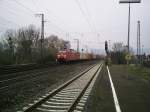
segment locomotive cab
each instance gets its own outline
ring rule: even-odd
[[[57,62],[62,62],[66,60],[67,56],[67,51],[59,51],[57,54],[57,60],[56,58]]]
[[[67,50],[59,51],[57,54],[57,62],[67,62],[76,61],[80,59],[79,53],[78,53],[74,50],[72,49]]]

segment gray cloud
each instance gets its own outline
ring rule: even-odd
[[[72,43],[72,45],[75,49],[75,42],[72,40],[75,38],[80,38],[81,47],[87,45],[91,48],[103,48],[104,44],[101,43],[107,40],[111,40],[111,42],[121,41],[126,44],[127,38],[127,31],[128,9],[128,4],[119,4],[119,0],[0,0],[0,32],[4,32],[7,29],[11,28],[15,29],[22,26],[26,26],[30,24],[34,24],[38,27],[40,27],[40,18],[34,16],[35,13],[44,13],[46,22],[45,25],[45,34],[48,35],[52,34],[56,34],[62,38],[70,40]],[[131,4],[131,43],[132,47],[136,48],[136,34],[137,20],[141,20],[141,37],[142,43],[146,48],[150,48],[149,42],[150,40],[149,36],[150,34],[149,28],[150,30],[150,13],[147,12],[150,10],[150,0],[142,0],[142,3],[138,4]],[[66,33],[69,33],[69,37],[66,37]],[[78,31],[78,34],[74,33]],[[76,2],[79,1],[79,4]],[[82,36],[79,34],[83,34]],[[24,4],[22,5],[19,4]]]

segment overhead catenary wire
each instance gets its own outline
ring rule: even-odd
[[[36,12],[31,9],[27,7],[23,4],[22,3],[17,1],[18,0],[13,0],[14,2],[26,9],[31,13],[36,14],[34,13]]]
[[[0,16],[0,20],[1,19],[5,21],[16,25],[17,26],[21,26],[16,23],[10,20],[7,20],[7,19]]]
[[[92,32],[96,33],[96,29],[94,24],[92,25],[93,22],[90,22],[89,18],[91,18],[92,19],[87,6],[86,5],[85,3],[86,14],[85,12],[81,6],[80,2],[77,0],[75,0],[78,5],[80,10],[86,21],[91,29]],[[92,21],[92,20],[91,19],[91,21]]]
[[[26,9],[31,12],[30,13],[32,13],[34,15],[35,14],[35,11],[33,11],[33,10],[29,8],[24,5],[16,0],[14,0],[19,5],[25,8]],[[61,29],[62,32],[62,28],[59,27],[58,25],[55,24],[54,26],[57,27],[58,29]],[[34,3],[34,2],[33,2]],[[34,5],[34,4],[33,5]],[[49,11],[48,11],[49,12]],[[52,22],[51,22],[52,23]],[[53,23],[54,24],[54,23]]]
[[[13,0],[13,2],[14,2],[25,9],[29,11],[27,12],[31,14],[34,16],[35,12],[36,11],[34,11],[30,8],[26,6],[17,0]],[[51,21],[51,23],[53,23],[56,28],[57,26],[57,28],[62,30],[60,31],[65,31],[63,29],[59,27],[61,25],[56,25],[55,23]],[[51,14],[52,14],[50,10],[48,9],[47,8],[47,12]],[[57,16],[53,14],[56,19]],[[34,3],[34,1],[32,2]],[[33,4],[33,5],[34,5],[35,4]],[[48,19],[48,21],[49,21],[49,20]]]
[[[51,23],[55,24],[55,26],[62,30],[62,28],[59,27],[60,25],[56,25],[53,21],[56,21],[54,19],[58,19],[59,18],[60,21],[59,23],[63,23],[65,26],[68,26],[68,24],[65,24],[65,22],[63,20],[60,20],[60,17],[57,16],[57,15],[54,14],[51,10],[45,7],[44,7],[47,12],[47,14],[51,19],[54,18],[53,21],[49,20],[48,21],[51,21]],[[39,0],[36,0],[36,4],[34,4],[35,3],[35,0],[32,0],[32,3],[33,5],[37,5],[35,6],[37,10],[37,6],[40,6],[37,4],[39,2]],[[48,13],[50,13],[48,14]],[[51,16],[51,15],[53,15]],[[57,22],[58,23],[58,22]]]
[[[18,12],[14,11],[14,8],[12,11],[12,8],[10,8],[6,6],[7,7],[3,7],[6,8],[6,12],[12,16],[18,18],[18,16],[21,17],[19,16],[24,17],[24,13],[16,13]],[[26,18],[26,20],[30,20],[32,19]],[[26,13],[27,13],[27,12],[26,11]]]
[[[53,25],[54,26],[61,31],[65,31],[63,29],[58,26],[60,25],[57,25],[53,22],[51,20],[47,19],[46,21],[48,24],[49,20]],[[46,8],[47,12],[51,15],[51,14],[54,15],[50,17],[53,18],[51,17],[59,18],[57,16],[52,13],[52,11],[50,11],[50,10]],[[19,4],[24,6],[24,8],[28,9],[29,12],[31,10],[33,13],[34,11],[33,10],[20,3]],[[34,3],[35,1],[32,0],[32,4],[35,5]],[[37,6],[35,6],[36,8],[37,10]],[[49,16],[48,13],[47,15]],[[35,2],[37,3],[37,1]],[[17,0],[15,0],[15,1],[16,1]],[[18,3],[18,2],[17,1],[17,3]],[[37,5],[38,4],[36,4],[36,5]],[[54,21],[54,20],[53,19],[53,21]]]
[[[37,5],[38,1],[39,0],[33,1],[35,0],[31,0],[31,1],[36,9],[37,11],[38,7]]]
[[[60,23],[66,26],[65,22],[62,20],[60,20],[60,17],[59,17],[53,13],[52,14],[52,10],[51,12],[50,10],[46,8],[47,12],[51,15],[54,15],[50,17],[53,18],[51,17],[55,17],[56,18],[54,19],[59,18],[60,22],[59,23]],[[68,27],[68,24],[67,25]],[[70,26],[69,25],[69,27],[70,27]],[[58,23],[58,22],[57,22],[57,23]]]
[[[13,9],[13,7],[9,8],[12,10],[7,10],[10,14],[14,16],[15,14],[17,18],[18,16],[18,14],[20,15],[21,14],[23,15],[25,13],[30,15],[32,16],[29,16],[33,18],[34,16],[34,11],[26,6],[20,2],[16,0],[11,0],[13,1],[5,1],[7,4],[10,3],[14,3],[22,8],[23,6],[23,9],[26,9],[24,10],[20,10],[25,12],[23,13],[17,13],[16,14],[16,9]],[[30,21],[27,17],[27,21],[28,20],[33,23],[34,23],[35,20],[34,19],[30,19]],[[13,4],[9,4],[11,5]],[[15,11],[14,12],[14,10],[15,10]]]
[[[77,0],[74,1],[77,3],[77,4],[79,8],[81,13],[85,19],[85,20],[88,24],[92,32],[94,31],[90,22],[88,18],[87,19],[87,15],[83,9],[79,1]]]
[[[53,30],[49,27],[45,29],[50,30],[51,30],[51,34],[53,35],[54,33],[54,35],[59,34],[60,37],[60,35],[63,36],[61,35],[65,36],[65,33],[63,33],[53,29]],[[46,33],[44,34],[50,34],[48,33],[44,32]]]
[[[52,25],[60,31],[63,32],[67,32],[55,24],[52,23],[54,22],[48,21],[46,22],[50,25]]]
[[[18,16],[16,12],[15,12],[11,9],[6,6],[7,7],[3,7],[6,8],[7,12],[12,15],[14,16]],[[3,6],[5,6],[4,4]]]
[[[87,13],[88,18],[90,18],[91,23],[96,33],[96,28],[94,22],[92,21],[92,17],[88,7],[87,4],[87,0],[84,0],[84,3],[85,9]]]
[[[71,34],[66,32],[69,32],[65,30],[60,27],[60,25],[55,24],[53,21],[55,21],[54,18],[52,22],[50,19],[49,21],[48,19],[47,23],[52,25],[60,31],[61,32],[55,31],[53,32],[59,33],[63,35],[65,36],[63,37],[66,37],[66,41],[67,40],[71,40],[69,39],[73,37],[70,35]],[[52,18],[51,19],[54,17],[55,17],[55,19],[60,17],[56,17],[58,16],[53,13],[52,14],[52,10],[51,12],[50,10],[46,8],[47,12],[50,14],[49,16]],[[62,24],[66,26],[64,22],[59,19],[61,24],[62,23],[64,23]],[[69,35],[67,37],[66,34],[66,33]],[[52,16],[51,17],[50,15],[54,15]],[[57,23],[58,23],[58,22],[57,21]],[[69,27],[70,27],[70,26],[69,25]]]
[[[13,0],[15,3],[27,10],[29,14],[31,14],[34,19],[36,20],[35,17],[36,12],[22,3],[17,0]],[[32,21],[33,21],[33,20],[32,19]]]
[[[20,27],[21,26],[16,23],[14,21],[12,21],[5,18],[4,18],[0,16],[0,20],[2,20],[3,22],[0,22],[0,29],[1,29],[1,33],[0,36],[6,31],[9,29],[14,28],[16,26],[16,27]],[[10,23],[11,25],[8,26],[7,24]],[[4,21],[5,21],[5,22]]]
[[[93,28],[95,34],[97,32],[96,27],[93,21],[91,14],[87,5],[87,0],[84,0],[84,3],[85,9],[87,13],[87,15],[90,21]],[[100,39],[99,36],[100,38],[99,33],[97,33],[97,36],[96,36],[98,40]]]
[[[47,21],[50,21],[53,25],[54,23],[54,27],[55,26],[62,31],[68,32],[66,31],[59,26],[63,25],[66,26],[70,27],[68,28],[71,29],[71,26],[65,23],[64,20],[63,20],[51,11],[50,9],[46,8],[45,9],[47,12],[47,14],[50,18],[51,19]],[[57,18],[59,21],[60,22],[56,21],[56,20]],[[61,25],[57,25],[60,24],[61,24]],[[52,15],[52,16],[51,17],[51,15]],[[52,20],[52,18],[53,18],[53,19]],[[59,18],[60,19],[58,19],[58,18]],[[54,22],[55,21],[57,22]],[[56,23],[57,23],[57,24],[56,25]]]
[[[22,10],[29,14],[33,15],[34,16],[36,12],[31,8],[27,5],[26,5],[22,2],[18,0],[14,0],[10,1],[13,2],[24,9],[26,10]],[[55,19],[51,20],[51,19],[47,20],[49,21],[49,20],[52,22],[49,24],[54,24],[52,25],[60,31],[58,32],[62,32],[63,35],[65,32],[67,32],[69,31],[66,31],[62,28],[60,26],[62,25],[58,25],[58,21],[56,25],[54,21],[57,21]],[[47,8],[46,7],[48,14],[49,12],[48,16],[50,16],[52,13],[52,11],[51,11]],[[92,26],[89,20],[87,19],[86,20],[88,23],[91,29],[92,29]],[[58,17],[54,14],[52,15],[55,15],[51,17],[60,18]],[[66,26],[67,24],[66,25],[64,21],[59,22],[62,23]],[[85,15],[85,18],[87,18],[87,17],[86,14],[83,15]],[[83,9],[83,13],[85,13],[85,12],[84,11]],[[34,0],[33,3],[35,2]],[[81,9],[82,11],[82,6]],[[13,15],[15,15],[14,13]],[[50,22],[46,22],[48,23]],[[13,10],[12,11],[13,13]]]

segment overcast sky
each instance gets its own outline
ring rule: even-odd
[[[127,42],[127,36],[128,14],[128,4],[119,4],[119,0],[0,0],[0,34],[1,34],[8,29],[16,29],[23,26],[28,26],[29,24],[33,24],[40,28],[40,17],[35,16],[36,13],[45,13],[45,35],[55,34],[62,38],[66,39],[71,41],[73,47],[75,47],[75,43],[74,38],[80,39],[80,48],[85,48],[85,47],[97,49],[100,48],[104,48],[104,44],[103,44],[105,40],[110,40],[111,43],[116,42],[123,42],[125,45]],[[150,0],[142,0],[141,4],[131,4],[131,41],[130,43],[133,48],[136,48],[137,23],[139,19],[141,22],[141,41],[145,48],[150,48],[150,36],[149,38],[150,32]]]

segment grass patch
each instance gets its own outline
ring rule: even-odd
[[[137,75],[145,79],[150,81],[150,68],[142,66],[131,65],[129,66],[128,67],[129,72],[135,75]]]

